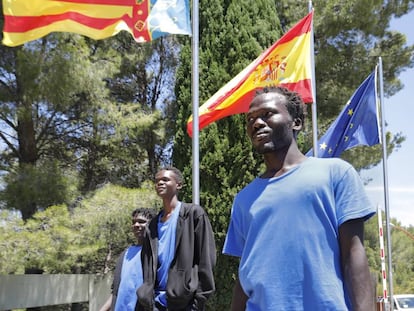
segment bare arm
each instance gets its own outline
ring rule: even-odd
[[[244,292],[242,288],[238,278],[237,277],[233,291],[233,294],[231,306],[231,311],[244,311],[246,308],[246,303],[248,299],[247,295]]]
[[[108,298],[106,302],[104,304],[99,310],[100,311],[110,311],[111,309],[111,307],[113,295],[111,294]]]
[[[341,252],[341,264],[344,277],[344,281],[350,297],[353,308],[356,311],[366,311],[375,310],[374,299],[374,290],[371,278],[367,259],[363,243],[364,223],[363,219],[354,219],[346,222],[339,227],[339,237]]]

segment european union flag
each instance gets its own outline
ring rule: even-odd
[[[342,152],[353,147],[360,145],[365,145],[372,146],[379,143],[379,122],[377,116],[377,103],[376,80],[376,70],[370,74],[354,93],[338,117],[323,136],[318,140],[318,157],[339,157]],[[305,155],[310,156],[313,154],[312,149]]]

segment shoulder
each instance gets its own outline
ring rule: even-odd
[[[118,257],[116,262],[116,266],[119,266],[119,268],[122,264],[126,253],[129,248],[128,246],[127,249],[126,247]]]
[[[305,163],[308,163],[312,165],[317,165],[326,166],[331,167],[329,166],[336,167],[334,166],[343,167],[351,167],[352,165],[348,162],[340,158],[325,158],[309,157]]]
[[[147,234],[146,235],[152,238],[156,237],[158,233],[158,223],[159,217],[161,213],[161,210],[157,215],[153,217],[147,226],[145,230],[146,230]]]
[[[265,184],[268,179],[264,178],[256,177],[241,189],[238,194],[241,193],[248,191],[247,192],[251,189],[257,189],[262,187],[262,184]]]
[[[361,185],[362,181],[359,174],[351,164],[339,158],[317,158],[311,157],[306,161],[305,161],[299,171],[301,175],[302,180],[311,184],[327,185],[343,187],[354,185],[358,187]]]
[[[204,208],[197,204],[191,203],[187,203],[183,202],[181,207],[180,214],[181,216],[185,216],[192,215],[193,217],[197,217],[201,216],[206,215],[206,210],[205,212]]]
[[[131,245],[127,247],[126,247],[119,256],[119,258],[122,258],[123,260],[123,256],[124,257],[126,252],[128,251],[131,246]]]
[[[344,173],[348,171],[352,171],[356,172],[355,168],[348,162],[340,158],[318,158],[310,157],[306,162],[305,160],[305,165],[313,170],[326,170],[336,174]]]

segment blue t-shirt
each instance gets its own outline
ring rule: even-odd
[[[115,306],[115,311],[134,311],[137,301],[137,296],[136,291],[138,287],[142,285],[143,281],[142,269],[140,256],[142,246],[132,245],[127,250],[124,256],[121,273],[121,280],[119,286],[117,298]]]
[[[166,291],[168,276],[168,271],[175,254],[175,250],[176,230],[179,213],[181,206],[181,202],[179,202],[169,219],[165,222],[161,222],[162,214],[159,215],[158,224],[158,257],[157,282],[155,290],[155,301],[159,302],[162,306],[167,306],[166,295]]]
[[[333,310],[337,311],[349,309],[349,300],[343,284],[340,260],[340,252],[338,240],[338,229],[341,224],[352,219],[363,218],[367,219],[375,214],[375,209],[370,203],[365,193],[360,177],[351,165],[340,159],[320,159],[311,157],[281,176],[268,179],[257,178],[236,195],[233,205],[230,223],[223,250],[225,254],[241,257],[239,268],[239,278],[243,289],[249,298],[246,307],[247,311],[302,310]]]

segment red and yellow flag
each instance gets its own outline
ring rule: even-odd
[[[72,32],[87,36],[94,39],[103,39],[115,35],[122,30],[128,31],[137,42],[147,42],[166,34],[191,34],[191,27],[188,0],[75,0],[3,0],[3,11],[5,19],[3,33],[3,44],[9,46],[16,46],[42,37],[52,32]]]
[[[199,108],[199,129],[201,130],[209,124],[213,122],[228,116],[249,111],[248,107],[257,89],[272,85],[276,85],[283,86],[291,90],[298,92],[306,103],[313,103],[312,91],[311,52],[311,35],[313,10],[284,35],[278,41],[265,51],[253,62],[217,92]],[[190,117],[187,123],[187,132],[192,137],[192,117]]]

